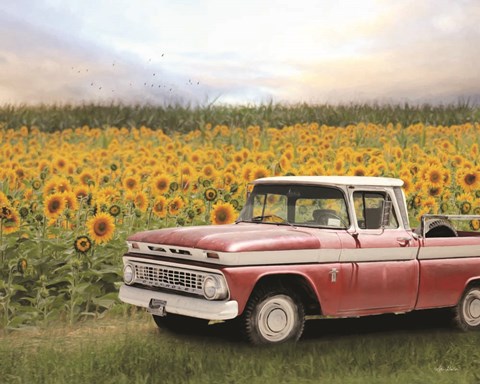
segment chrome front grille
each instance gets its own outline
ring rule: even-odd
[[[133,262],[135,273],[134,283],[140,284],[152,287],[156,287],[181,291],[196,294],[203,295],[203,282],[207,273],[181,268],[177,268],[169,266],[153,264],[148,264]]]

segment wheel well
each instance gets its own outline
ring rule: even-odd
[[[460,296],[458,298],[457,303],[459,302],[464,295],[470,288],[475,287],[480,287],[480,277],[478,278],[474,278],[466,283],[463,290],[460,292]]]
[[[430,219],[425,222],[425,237],[429,238],[440,237],[457,237],[458,235],[456,230],[450,221],[445,219]],[[415,231],[417,234],[422,235],[421,228],[417,228]]]
[[[294,291],[299,297],[304,305],[306,315],[317,314],[321,314],[321,307],[317,297],[310,283],[303,276],[294,274],[277,274],[275,275],[271,275],[263,276],[255,285],[252,292],[259,288],[263,288],[267,286],[275,286],[293,289]]]
[[[473,287],[480,287],[480,278],[476,278],[468,282],[465,287],[463,293],[469,289]]]

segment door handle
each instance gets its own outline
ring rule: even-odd
[[[412,240],[412,238],[410,237],[399,237],[396,239],[398,243],[402,246],[408,246]]]

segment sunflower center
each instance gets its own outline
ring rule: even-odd
[[[476,176],[473,174],[467,174],[464,179],[465,183],[468,185],[472,185],[474,184],[476,180]]]
[[[57,200],[53,200],[50,205],[50,211],[53,212],[57,211],[60,207],[60,202]]]
[[[433,172],[430,176],[430,181],[434,183],[438,182],[439,180],[440,182],[440,174],[437,172]]]
[[[222,222],[226,220],[228,215],[227,214],[225,211],[220,211],[219,213],[218,211],[217,217],[218,221]]]
[[[94,227],[94,229],[96,234],[101,235],[105,233],[107,229],[107,223],[103,221],[99,221],[101,222],[96,223]]]

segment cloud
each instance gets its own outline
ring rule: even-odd
[[[70,29],[49,27],[50,18],[42,19],[37,12],[44,14],[46,10],[32,9],[23,17],[17,15],[23,8],[0,14],[0,82],[0,102],[14,104],[105,102],[144,103],[175,103],[181,101],[194,101],[198,99],[198,95],[192,94],[193,78],[170,71],[157,62],[145,60],[127,51],[119,52],[105,45],[100,41],[86,39],[83,33],[72,33],[72,29],[82,30],[81,22],[73,20]],[[65,24],[64,14],[57,14],[54,18],[61,18]]]
[[[463,97],[477,98],[480,88],[480,73],[478,68],[480,32],[477,21],[480,17],[480,5],[475,1],[426,0],[419,3],[413,0],[391,3],[373,0],[358,2],[301,0],[295,3],[281,0],[273,11],[267,3],[250,0],[232,3],[215,0],[172,2],[145,0],[138,4],[119,0],[112,9],[110,1],[70,1],[44,0],[33,3],[22,1],[8,3],[0,15],[0,103],[65,103],[118,101],[128,103],[200,103],[218,98],[219,102],[252,103],[265,101],[312,102],[388,101],[451,102]]]

